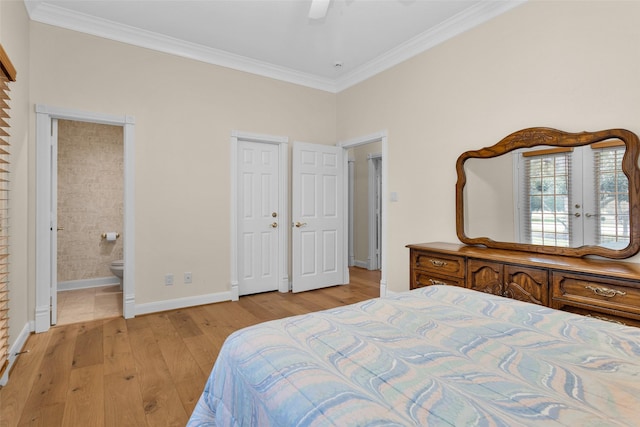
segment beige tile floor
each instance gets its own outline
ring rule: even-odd
[[[122,292],[119,288],[119,285],[111,285],[107,286],[58,292],[57,297],[58,301],[57,303],[58,325],[74,323],[91,320],[122,316]]]

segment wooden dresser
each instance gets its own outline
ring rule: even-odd
[[[437,284],[455,285],[594,317],[640,327],[640,264],[624,262],[540,254],[439,242],[407,245],[410,250],[410,289]]]

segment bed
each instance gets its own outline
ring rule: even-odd
[[[640,426],[640,328],[629,327],[453,286],[430,286],[408,292],[329,310],[267,322],[235,332],[227,338],[187,426],[527,426]]]

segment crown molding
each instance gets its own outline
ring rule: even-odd
[[[137,46],[190,59],[254,74],[321,90],[335,93],[335,84],[333,80],[298,71],[224,51],[185,41],[85,14],[73,11],[46,3],[25,1],[31,21],[38,22]]]
[[[430,30],[421,34],[367,63],[353,71],[335,79],[321,77],[309,73],[305,73],[224,51],[189,42],[70,10],[36,0],[24,0],[25,6],[31,20],[157,51],[266,77],[333,93],[337,93],[366,80],[449,39],[526,2],[528,0],[487,0],[467,9]]]
[[[436,46],[497,16],[525,3],[528,0],[510,0],[496,1],[488,0],[468,8],[426,32],[422,33],[380,56],[359,67],[355,70],[342,76],[335,81],[336,93],[343,91],[407,60]]]

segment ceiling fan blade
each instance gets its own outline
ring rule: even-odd
[[[331,0],[312,0],[309,12],[309,19],[321,19],[325,17],[330,1]]]

